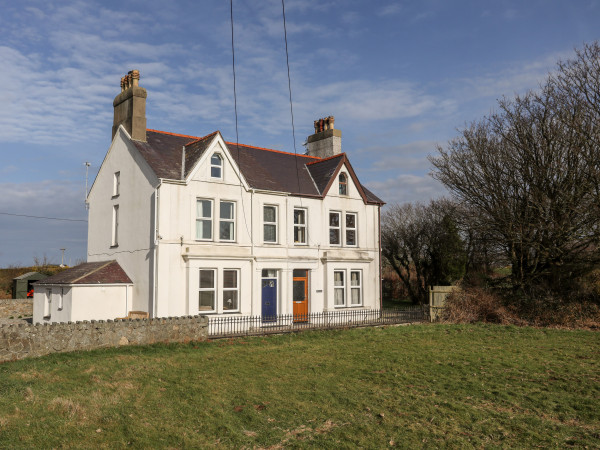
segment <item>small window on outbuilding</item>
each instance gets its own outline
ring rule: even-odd
[[[347,175],[344,173],[340,173],[339,178],[339,194],[342,195],[348,195],[347,179]]]
[[[211,171],[211,177],[220,179],[222,178],[223,162],[222,157],[217,153],[216,153],[212,155],[210,163],[211,167],[210,169]]]

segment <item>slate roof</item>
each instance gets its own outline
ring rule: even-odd
[[[29,272],[14,278],[12,279],[15,280],[36,279],[42,279],[47,277],[47,275],[39,273],[40,272]]]
[[[91,262],[81,264],[72,268],[63,271],[35,283],[33,285],[50,285],[63,284],[67,285],[76,284],[132,284],[132,282],[120,265],[114,260],[109,261]]]
[[[364,200],[369,203],[383,204],[382,200],[362,186],[355,175],[345,153],[330,158],[322,159],[306,155],[301,155],[246,145],[226,142],[230,153],[250,187],[255,189],[288,192],[294,195],[317,197],[324,197],[335,175],[343,163],[347,164],[353,180],[362,192]],[[146,142],[131,140],[159,179],[184,180],[220,132],[216,131],[204,137],[195,137],[148,129]]]

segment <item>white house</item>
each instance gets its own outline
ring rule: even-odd
[[[113,140],[89,193],[88,263],[114,261],[132,282],[127,298],[104,302],[102,317],[123,317],[129,311],[147,311],[150,317],[214,314],[261,315],[266,322],[279,314],[301,315],[312,312],[354,309],[376,309],[380,307],[380,209],[383,202],[360,183],[345,153],[341,152],[341,131],[334,128],[333,116],[315,121],[315,133],[307,138],[307,154],[303,155],[226,142],[219,131],[200,137],[146,129],[145,109],[146,91],[138,85],[139,72],[133,71],[121,80],[122,91],[114,100]],[[36,289],[34,321],[74,320],[58,314],[38,312],[48,303],[43,290]],[[96,307],[90,308],[87,319],[101,318]],[[63,302],[77,302],[78,296],[72,295]],[[52,286],[54,276],[44,280],[46,286]],[[71,292],[81,287],[71,284]],[[102,289],[102,281],[94,289]]]

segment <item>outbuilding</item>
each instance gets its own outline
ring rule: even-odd
[[[28,293],[32,292],[33,288],[33,283],[48,277],[49,276],[38,272],[29,272],[24,274],[13,279],[12,298],[15,299],[24,299],[28,297]]]
[[[126,317],[131,312],[133,283],[117,261],[111,260],[86,263],[81,264],[35,283],[35,289],[33,309],[33,323],[73,322],[87,320],[105,320]]]

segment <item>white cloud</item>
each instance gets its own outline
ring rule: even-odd
[[[427,159],[427,155],[436,153],[436,147],[437,143],[433,141],[416,141],[405,144],[392,146],[376,146],[361,148],[360,153],[365,154],[377,155],[371,167],[371,170],[382,171],[392,170],[415,171],[427,171],[431,165]]]
[[[401,174],[396,177],[387,179],[379,182],[367,182],[365,185],[387,203],[396,203],[400,204],[408,202],[425,201],[447,195],[446,189],[438,182],[428,175],[416,176],[418,175]]]
[[[380,16],[385,16],[396,15],[400,13],[403,9],[402,5],[398,3],[393,3],[383,7],[377,11],[377,15]]]

